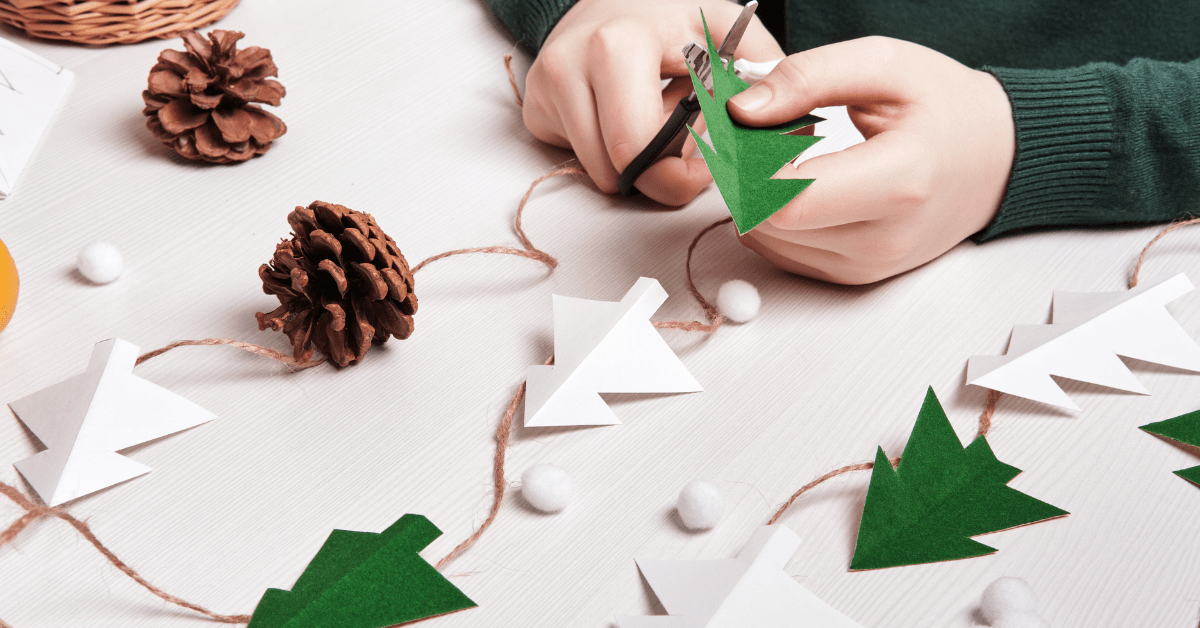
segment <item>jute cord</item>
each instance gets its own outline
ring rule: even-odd
[[[836,477],[855,471],[873,470],[874,462],[863,462],[842,467],[825,474],[800,488],[778,509],[768,523],[773,525],[799,497],[821,484]],[[1183,227],[1200,223],[1200,218],[1189,217],[1175,222],[1163,229],[1142,248],[1128,282],[1129,289],[1133,289],[1138,285],[1140,273],[1148,254],[1152,247],[1168,234]],[[998,403],[1003,395],[1000,391],[989,390],[986,398],[984,410],[980,413],[977,437],[987,436],[992,426],[992,420]],[[900,457],[890,459],[894,467],[899,464]]]
[[[222,623],[249,623],[250,615],[224,615],[167,593],[146,580],[135,570],[122,561],[95,536],[87,525],[63,510],[35,503],[15,488],[0,482],[0,491],[27,511],[0,534],[0,548],[11,542],[34,521],[47,516],[57,517],[71,525],[112,564],[144,588],[165,601],[195,611]],[[493,502],[486,519],[476,530],[435,565],[439,571],[473,545],[494,522],[499,512],[507,485],[504,473],[507,448],[510,442],[514,417],[524,398],[527,385],[522,381],[509,403],[496,431],[496,448],[493,465]],[[558,260],[534,246],[522,228],[523,212],[534,189],[541,183],[555,176],[584,173],[580,168],[567,166],[540,177],[531,184],[518,205],[514,226],[524,249],[502,246],[452,250],[427,258],[413,268],[414,273],[430,263],[450,256],[474,253],[492,253],[514,255],[538,261],[553,269],[558,265]],[[179,347],[228,345],[275,360],[294,370],[310,368],[324,362],[325,358],[309,361],[300,361],[276,350],[228,338],[210,338],[201,340],[181,340],[143,354],[135,361],[135,366]],[[685,267],[690,291],[704,310],[708,323],[693,321],[663,321],[654,323],[656,327],[713,333],[721,324],[723,317],[698,291],[692,278],[691,263],[694,250],[704,235],[731,219],[723,219],[703,229],[693,240],[688,249]],[[553,355],[544,364],[553,364]],[[1,621],[0,628],[10,628]]]
[[[69,524],[90,543],[113,565],[144,588],[160,598],[170,603],[197,612],[221,623],[248,623],[251,617],[247,615],[224,615],[167,593],[149,582],[119,558],[100,541],[91,530],[87,523],[75,518],[64,510],[35,503],[15,488],[0,482],[0,492],[27,512],[0,535],[0,546],[12,541],[22,530],[38,519],[45,517],[55,517]]]
[[[174,342],[164,347],[143,354],[136,359],[135,366],[140,365],[146,361],[179,347],[186,346],[205,346],[230,345],[258,355],[271,358],[288,366],[295,370],[299,370],[313,367],[325,362],[325,358],[309,361],[301,361],[276,350],[232,339],[222,338],[210,338],[201,340],[184,340]]]
[[[1161,231],[1149,242],[1145,246],[1142,250],[1137,260],[1135,267],[1132,272],[1128,284],[1129,289],[1132,289],[1138,285],[1139,275],[1150,248],[1166,235],[1179,228],[1200,222],[1200,218],[1190,217],[1176,221]]]
[[[0,533],[0,547],[14,541],[18,535],[35,521],[45,517],[55,517],[69,524],[101,553],[115,567],[156,596],[170,603],[196,612],[222,623],[249,623],[250,615],[224,615],[167,593],[149,582],[119,558],[98,539],[87,524],[63,510],[36,503],[13,487],[0,481],[0,492],[27,512]],[[493,463],[493,501],[483,524],[434,565],[439,571],[472,546],[496,520],[506,491],[505,464],[514,418],[526,392],[526,383],[522,382],[509,402],[495,432],[496,447]],[[536,179],[522,197],[516,214],[515,227],[524,249],[502,246],[459,249],[435,255],[422,261],[411,270],[415,273],[429,263],[451,256],[474,253],[489,253],[514,255],[538,261],[553,269],[559,264],[556,258],[534,247],[521,226],[522,213],[534,189],[545,180],[561,175],[585,173],[577,167],[563,167]],[[707,301],[695,286],[691,265],[693,254],[703,236],[715,229],[731,222],[733,218],[723,218],[707,226],[698,233],[688,247],[685,267],[689,290],[703,310],[707,321],[652,321],[656,328],[713,333],[724,323],[724,317],[716,306]],[[228,345],[275,360],[297,370],[309,368],[324,362],[324,358],[311,361],[299,361],[276,350],[226,338],[178,341],[139,356],[135,366],[181,346],[205,346]],[[767,523],[775,524],[800,497],[831,479],[853,472],[874,469],[874,462],[860,462],[835,469],[802,486],[783,503]],[[1131,289],[1137,285],[1139,273],[1150,248],[1168,233],[1182,227],[1200,222],[1200,217],[1175,222],[1163,230],[1143,248],[1128,283]],[[986,436],[990,431],[995,410],[1002,393],[989,390],[979,421],[977,436]],[[512,55],[505,55],[505,65],[518,106],[523,104],[512,70]],[[894,467],[899,465],[901,457],[888,459]],[[555,361],[552,354],[543,364],[550,365]],[[0,628],[12,628],[1,619]]]
[[[516,79],[513,67],[513,54],[506,54],[503,59],[507,74],[508,79],[517,105],[523,108],[523,100]]]

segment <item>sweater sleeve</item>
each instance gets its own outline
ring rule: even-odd
[[[531,53],[536,54],[547,36],[560,19],[574,4],[577,0],[487,0],[487,3],[495,16],[505,25],[519,43]]]
[[[1099,62],[1071,69],[1037,70],[985,67],[1003,84],[1011,100],[1016,130],[1016,152],[1008,189],[998,213],[991,224],[973,238],[982,242],[1016,229],[1035,227],[1162,223],[1200,209],[1200,79],[1200,60],[1182,63],[1136,59],[1124,66]]]

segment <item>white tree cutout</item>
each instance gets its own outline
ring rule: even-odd
[[[147,473],[151,468],[114,452],[211,421],[215,416],[192,402],[132,374],[132,369],[138,356],[138,347],[121,339],[111,339],[96,344],[86,372],[34,393],[8,405],[18,417],[48,448],[16,463],[15,467],[49,506],[57,505]]]
[[[1050,375],[1142,394],[1150,394],[1117,356],[1121,356],[1191,371],[1200,371],[1200,348],[1163,306],[1195,288],[1184,274],[1140,285],[1130,291],[1109,293],[1054,293],[1052,323],[1047,325],[1018,325],[1014,327],[1007,353],[1002,356],[975,356],[968,360],[967,383],[1076,411],[1080,409],[1053,380]]]
[[[643,277],[639,279],[620,302],[593,301],[553,295],[555,359],[554,366],[531,365],[527,371],[527,390],[524,425],[528,427],[619,424],[619,420],[599,395],[603,393],[674,393],[703,391],[648,319],[668,297],[657,280]]]

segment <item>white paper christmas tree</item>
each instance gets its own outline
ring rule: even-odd
[[[1079,409],[1053,380],[1051,375],[1143,394],[1150,394],[1117,356],[1121,356],[1191,371],[1200,371],[1200,349],[1163,306],[1194,288],[1185,275],[1179,274],[1172,277],[1140,285],[1130,291],[1110,293],[1054,293],[1052,323],[1048,325],[1019,325],[1014,327],[1007,354],[1002,356],[976,356],[969,359],[967,373],[968,383],[1061,407]]]
[[[149,472],[151,468],[114,452],[208,422],[216,417],[192,402],[130,373],[140,352],[137,346],[119,339],[111,339],[96,344],[86,372],[8,404],[14,413],[48,448],[14,465],[47,505],[54,506]]]
[[[667,616],[617,616],[617,628],[862,628],[859,624],[846,617],[795,581],[783,569],[800,544],[800,540],[786,525],[761,526],[736,559],[663,561],[659,560],[637,560],[638,567],[667,612]]]
[[[555,362],[553,366],[530,366],[527,372],[527,391],[524,423],[527,427],[619,424],[619,420],[598,393],[673,393],[702,391],[701,387],[648,320],[668,296],[657,280],[643,277],[639,279],[620,302],[593,301],[553,295]]]

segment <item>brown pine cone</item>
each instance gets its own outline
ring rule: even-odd
[[[412,316],[417,310],[413,276],[405,259],[391,238],[380,229],[371,216],[339,205],[315,201],[308,208],[298,207],[287,216],[294,236],[278,244],[272,260],[258,269],[265,293],[276,295],[282,305],[271,313],[256,313],[260,331],[269,328],[284,332],[292,343],[296,360],[311,360],[314,347],[340,366],[360,360],[373,343],[382,344],[390,336],[405,340],[414,329]]]
[[[241,162],[267,151],[275,140],[286,132],[286,125],[276,116],[251,103],[265,103],[277,107],[286,90],[279,82],[266,78],[277,75],[278,71],[268,50],[256,46],[238,50],[234,44],[244,36],[241,32],[214,30],[205,38],[191,30],[181,34],[187,53],[169,49],[161,53],[148,78],[148,89],[143,92],[148,127],[158,139],[184,157],[220,163]]]

